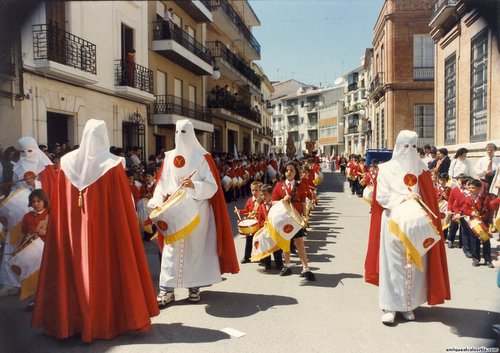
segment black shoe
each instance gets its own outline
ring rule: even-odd
[[[465,256],[468,258],[472,258],[473,257],[471,253],[469,252],[464,252]]]
[[[306,271],[300,274],[303,274],[303,278],[304,276],[307,281],[315,281],[316,279],[314,274],[310,271]]]
[[[472,265],[473,267],[477,267],[481,264],[479,264],[479,260],[475,259],[473,259],[472,261]]]
[[[491,261],[487,261],[486,260],[485,265],[490,268],[494,268],[494,266]]]
[[[283,267],[280,272],[279,275],[282,276],[287,276],[292,275],[292,271],[290,267]]]
[[[448,248],[451,248],[449,249],[454,248],[454,246],[453,242],[450,241],[448,244]]]
[[[239,262],[242,264],[250,263],[251,262],[250,259],[244,258]]]
[[[264,269],[265,267],[265,270],[267,270],[271,269],[271,265],[270,264],[266,264],[268,265],[265,265]]]

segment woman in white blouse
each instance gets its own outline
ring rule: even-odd
[[[448,174],[452,178],[457,178],[458,175],[463,174],[466,176],[473,176],[473,171],[471,163],[467,158],[468,149],[464,148],[459,148],[456,153],[453,160],[451,162]]]

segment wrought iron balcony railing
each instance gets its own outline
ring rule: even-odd
[[[33,25],[33,40],[34,60],[49,60],[81,70],[95,75],[97,74],[96,63],[96,45],[70,33],[60,28],[53,24],[39,24]]]
[[[261,115],[260,111],[238,98],[228,92],[221,90],[217,91],[219,92],[209,92],[207,96],[207,106],[210,108],[222,108],[232,112],[233,113],[258,123],[261,124]]]
[[[206,122],[211,122],[212,118],[210,110],[205,107],[199,105],[184,99],[171,95],[157,95],[156,100],[154,104],[154,114],[177,114],[194,119]]]
[[[154,40],[162,40],[169,39],[173,40],[209,64],[213,64],[213,58],[208,49],[199,42],[197,40],[172,22],[161,21],[153,22],[153,36]]]
[[[384,83],[384,73],[382,72],[378,73],[377,73],[373,80],[370,83],[370,92],[372,93],[377,89],[380,87],[382,87]]]
[[[135,88],[153,94],[153,71],[136,63],[121,59],[122,60],[115,60],[115,85],[120,86],[127,86]]]
[[[358,131],[358,126],[356,125],[352,126],[348,126],[348,131],[349,135],[351,133],[357,133]]]
[[[256,52],[260,55],[261,50],[260,45],[239,15],[234,9],[228,0],[208,0],[204,2],[205,6],[208,1],[208,9],[213,12],[217,10],[218,8],[222,8],[223,10],[231,20],[240,33],[246,38]]]
[[[414,67],[413,70],[413,76],[415,81],[433,81],[434,79],[434,67]]]
[[[261,78],[255,73],[253,69],[244,63],[239,57],[226,47],[222,42],[218,41],[210,41],[206,43],[206,44],[212,55],[217,58],[218,57],[222,58],[223,60],[227,62],[246,78],[260,89],[261,85]]]

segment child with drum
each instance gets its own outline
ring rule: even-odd
[[[262,201],[258,208],[257,213],[257,218],[259,230],[264,227],[269,211],[272,206],[272,194],[273,190],[272,186],[268,184],[264,184],[261,188]],[[277,269],[282,270],[283,266],[283,261],[282,256],[283,250],[279,249],[273,252],[275,263]],[[271,256],[268,256],[261,261],[265,268],[267,270],[271,268]]]
[[[239,210],[235,207],[235,213],[246,216],[247,219],[255,219],[259,205],[262,201],[261,200],[261,189],[262,183],[259,181],[253,181],[250,188],[252,196],[247,199],[244,209]],[[244,256],[240,263],[244,264],[249,263],[251,255],[253,243],[253,233],[246,236]]]
[[[482,184],[480,180],[474,179],[469,182],[469,194],[466,198],[461,210],[463,214],[470,217],[464,230],[469,233],[471,242],[472,266],[476,267],[479,266],[480,258],[480,252],[481,244],[483,244],[483,256],[488,267],[493,268],[491,253],[491,247],[489,238],[491,234],[488,234],[488,229],[493,217],[493,209],[490,203],[490,197],[486,194],[481,194]]]
[[[23,239],[16,252],[20,253],[34,242],[39,238],[45,242],[45,238],[49,214],[49,202],[46,193],[41,189],[35,189],[30,194],[28,200],[32,210],[25,214],[22,221],[21,231],[23,236]],[[25,280],[21,282],[21,300],[35,294],[36,290],[36,284],[38,281],[38,274],[33,275],[34,277],[29,276]],[[30,257],[30,261],[37,262],[41,262],[42,252],[32,252],[33,255],[39,255],[39,258]],[[34,305],[34,300],[28,304],[26,309],[31,311]]]
[[[277,201],[283,200],[287,201],[301,214],[305,222],[306,206],[306,185],[300,183],[300,176],[297,164],[293,162],[288,162],[285,166],[285,180],[276,183],[272,196],[273,203]],[[315,281],[315,276],[309,269],[307,255],[305,251],[304,240],[305,232],[302,228],[298,233],[293,236],[292,240],[296,247],[303,269],[300,275],[301,277],[305,277],[308,281]],[[283,268],[280,272],[280,276],[288,276],[292,274],[292,271],[290,265],[290,252],[284,252],[285,263]]]

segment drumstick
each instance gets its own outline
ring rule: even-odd
[[[420,197],[415,200],[423,207],[423,208],[435,218],[438,218],[432,211],[424,202]],[[409,186],[408,189],[408,190],[413,193],[413,192]]]
[[[239,220],[240,221],[241,221],[241,217],[238,210],[236,206],[233,208],[235,209],[235,213],[236,213]]]

